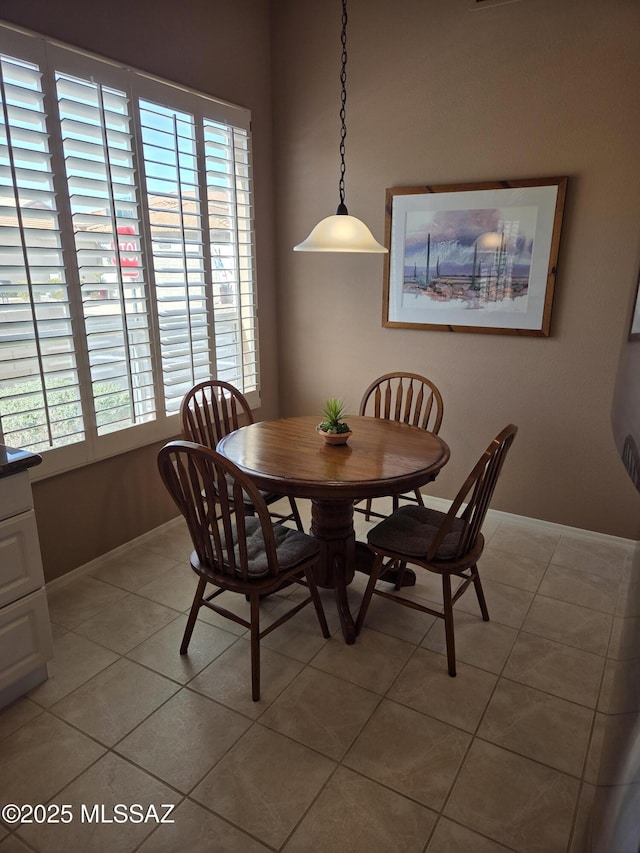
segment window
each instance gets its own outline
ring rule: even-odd
[[[195,383],[213,375],[237,385],[255,406],[258,402],[257,325],[251,195],[250,115],[247,111],[25,33],[0,25],[0,441],[42,453],[50,473],[88,462],[178,433],[177,413],[184,393]]]

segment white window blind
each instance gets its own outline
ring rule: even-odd
[[[4,442],[39,451],[84,440],[84,433],[68,288],[65,273],[42,86],[42,73],[37,65],[2,55],[0,59],[0,94],[2,109],[0,121],[0,413]]]
[[[177,411],[183,396],[192,385],[211,374],[212,337],[208,322],[211,306],[207,304],[211,289],[207,284],[197,153],[195,116],[141,100],[140,109],[148,208],[149,210],[162,369],[163,390],[167,414]]]
[[[216,352],[218,371],[221,378],[230,383],[257,387],[256,318],[253,285],[253,265],[248,137],[246,131],[228,128],[221,124],[205,120],[204,125],[209,229],[214,281],[217,285],[220,305],[215,314]]]
[[[138,214],[129,98],[126,93],[96,83],[56,73],[56,88],[66,179],[80,284],[85,335],[89,361],[97,436],[155,419],[156,411],[152,369],[150,317],[140,245],[141,230]]]
[[[252,218],[249,112],[0,25],[0,441],[46,453],[52,471],[96,459],[179,432],[176,415],[185,392],[195,383],[213,375],[237,385],[255,406],[258,400],[257,318]]]

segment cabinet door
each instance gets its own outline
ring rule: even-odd
[[[45,590],[41,589],[0,610],[0,691],[9,687],[41,666],[52,657],[52,639]]]
[[[28,470],[0,478],[0,519],[8,518],[17,515],[34,507]]]
[[[37,529],[34,511],[31,510],[0,522],[0,607],[18,599],[43,586],[44,581]]]

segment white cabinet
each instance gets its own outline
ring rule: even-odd
[[[43,586],[44,580],[38,541],[38,535],[34,511],[30,510],[0,521],[0,608]]]
[[[0,708],[8,704],[47,678],[46,661],[52,657],[52,642],[37,529],[28,470],[0,474]]]

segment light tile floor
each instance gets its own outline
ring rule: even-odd
[[[0,713],[0,803],[43,803],[59,822],[0,826],[0,853],[75,851],[165,851],[365,853],[581,853],[601,742],[597,710],[607,706],[602,690],[605,661],[631,557],[626,545],[552,533],[531,523],[488,520],[485,529],[487,546],[480,565],[492,622],[482,623],[472,590],[458,603],[456,623],[458,678],[447,677],[442,621],[375,597],[363,632],[353,647],[342,641],[331,591],[322,592],[333,637],[324,641],[310,606],[263,641],[261,702],[250,701],[248,642],[241,628],[208,612],[198,622],[187,658],[177,653],[196,581],[187,564],[190,543],[181,521],[157,531],[92,571],[48,592],[55,648],[48,681]],[[425,573],[407,595],[438,603],[439,579]],[[264,619],[275,620],[295,587],[263,602]],[[117,822],[115,804],[154,806],[157,812],[129,812],[132,820]],[[358,574],[348,593],[356,610],[366,579]],[[225,594],[229,608],[246,609],[245,599]],[[359,539],[370,525],[356,515]],[[164,803],[175,807],[163,824]],[[113,821],[88,822],[91,814]]]

